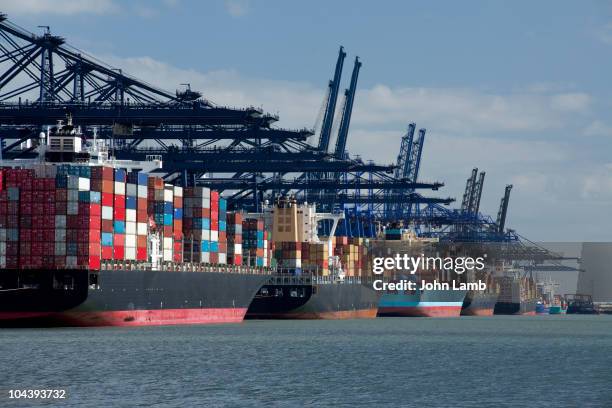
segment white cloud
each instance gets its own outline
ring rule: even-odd
[[[592,122],[584,129],[583,134],[586,136],[597,136],[612,137],[612,127],[606,123],[600,120],[596,120]]]
[[[224,0],[224,4],[227,11],[232,17],[239,17],[243,16],[247,14],[249,10],[249,0]]]
[[[119,9],[118,5],[112,0],[4,0],[1,5],[2,11],[10,15],[42,14],[43,13],[65,15],[86,14],[108,14],[117,12]]]

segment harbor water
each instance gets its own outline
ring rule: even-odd
[[[247,321],[241,324],[206,326],[177,326],[130,328],[106,328],[0,329],[0,357],[3,368],[0,372],[0,406],[59,406],[82,407],[118,406],[169,407],[209,406],[264,406],[291,407],[297,406],[472,407],[561,406],[612,407],[612,316],[495,316],[491,317],[463,317],[459,319],[381,318],[370,320],[324,321]],[[50,401],[9,400],[9,389],[66,389],[66,399]]]

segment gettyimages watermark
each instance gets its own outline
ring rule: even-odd
[[[382,277],[373,281],[373,288],[378,291],[452,290],[476,290],[483,291],[487,289],[487,283],[481,279],[471,282],[453,279],[452,273],[460,277],[467,272],[483,272],[487,266],[485,262],[487,254],[475,257],[471,256],[427,256],[423,254],[412,256],[408,254],[395,254],[394,256],[384,257],[374,257],[372,273]],[[382,279],[383,275],[391,273],[395,276],[402,276],[411,275],[411,279],[400,279],[389,281]],[[420,280],[416,279],[417,275],[422,278]],[[424,274],[431,279],[423,278]]]

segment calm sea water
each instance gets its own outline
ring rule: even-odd
[[[429,319],[394,318],[345,321],[251,321],[236,325],[138,328],[56,329],[0,329],[0,406],[63,406],[86,407],[135,406],[151,407],[234,406],[315,406],[496,407],[577,406],[612,407],[612,316],[581,316],[501,317],[489,318]],[[64,388],[68,398],[60,402],[9,401],[7,391],[11,388]]]

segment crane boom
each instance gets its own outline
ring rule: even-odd
[[[345,92],[346,98],[337,139],[335,149],[334,156],[341,159],[344,158],[347,142],[350,123],[354,101],[360,67],[363,64],[359,61],[359,57],[356,57],[349,87]]]
[[[322,126],[318,147],[319,151],[327,152],[329,147],[331,133],[337,100],[343,65],[346,54],[343,47],[341,45],[339,52],[333,80],[330,81],[328,85],[329,89],[329,97],[327,103]]]

